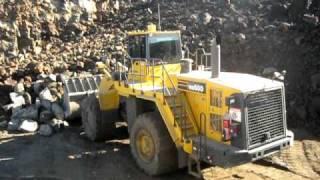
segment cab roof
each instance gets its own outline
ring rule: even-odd
[[[180,34],[180,31],[129,31],[131,32],[126,33],[130,36],[144,35],[155,34]]]
[[[153,24],[151,24],[147,26],[147,30],[143,30],[131,31],[127,33],[130,36],[144,35],[155,34],[180,34],[180,31],[157,31],[157,29],[155,25]]]

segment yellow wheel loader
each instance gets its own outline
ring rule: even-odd
[[[98,85],[96,89],[82,93],[76,92],[76,88],[66,90],[77,94],[73,97],[85,97],[81,104],[81,114],[85,132],[91,140],[101,140],[112,136],[115,121],[123,114],[127,122],[132,155],[140,168],[149,175],[158,175],[170,172],[183,167],[187,167],[190,174],[201,177],[201,162],[224,167],[230,167],[264,158],[287,148],[293,144],[293,133],[287,130],[284,83],[248,74],[228,72],[220,72],[220,45],[213,40],[210,54],[207,59],[212,60],[206,64],[200,64],[189,59],[183,59],[180,31],[157,31],[154,25],[149,25],[147,30],[128,32],[128,52],[130,59],[126,62],[122,62],[129,68],[116,68],[116,72],[108,73],[99,79],[79,80],[90,89],[89,84]],[[75,87],[77,83],[73,80],[68,84]],[[67,94],[68,102],[71,96]]]

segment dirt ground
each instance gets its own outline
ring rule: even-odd
[[[135,164],[130,152],[128,136],[124,127],[117,128],[119,136],[115,139],[100,143],[94,143],[89,141],[82,135],[79,127],[72,126],[60,133],[55,134],[51,137],[43,137],[37,134],[23,133],[9,133],[5,130],[0,130],[0,179],[95,179],[138,179],[142,180],[151,179],[195,179],[187,173],[187,169],[182,169],[174,173],[165,176],[157,177],[150,177],[141,172]],[[260,161],[255,163],[251,163],[229,169],[225,169],[214,167],[207,167],[203,169],[204,179],[288,179],[292,180],[297,179],[320,179],[320,139],[311,138],[304,130],[295,131],[298,137],[293,148],[289,151],[282,152],[281,154],[274,157],[272,161]]]

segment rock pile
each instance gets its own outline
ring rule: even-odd
[[[10,98],[12,102],[9,104],[2,107],[6,110],[11,110],[12,114],[7,126],[8,130],[14,131],[19,130],[19,131],[34,132],[39,129],[39,134],[50,136],[54,131],[58,131],[62,128],[68,126],[68,123],[64,119],[64,111],[61,104],[63,92],[62,82],[59,81],[55,75],[51,74],[47,76],[45,75],[40,75],[37,80],[31,84],[27,84],[22,81],[16,84],[14,88],[14,92],[10,92]]]
[[[9,85],[15,82],[11,79],[18,80],[28,75],[32,78],[40,74],[62,73],[66,71],[71,71],[75,72],[84,71],[88,71],[93,68],[96,61],[101,60],[119,58],[119,55],[124,56],[126,52],[123,45],[123,39],[124,35],[120,30],[96,25],[93,21],[96,17],[97,10],[101,13],[108,10],[107,2],[96,3],[90,0],[80,0],[75,3],[72,1],[47,0],[35,1],[21,0],[1,2],[0,10],[0,15],[1,19],[0,24],[0,61],[1,65],[0,70],[0,80],[2,84]]]
[[[93,22],[97,18],[96,13],[114,13],[114,4],[108,1],[101,1],[97,2],[89,0],[70,1],[50,0],[39,0],[35,1],[21,0],[13,0],[9,1],[0,2],[0,64],[0,92],[3,97],[0,103],[1,105],[8,104],[10,100],[8,95],[20,82],[28,89],[34,81],[38,80],[39,76],[61,73],[69,75],[84,72],[82,71],[90,72],[94,69],[96,61],[102,61],[119,59],[126,54],[123,43],[124,35],[119,29],[111,28],[106,28]]]
[[[124,38],[125,34],[116,28],[107,28],[92,22],[98,18],[103,19],[103,16],[96,16],[96,13],[102,14],[107,13],[111,15],[117,10],[116,3],[105,1],[101,1],[97,2],[89,0],[70,1],[50,0],[29,1],[27,0],[13,0],[0,3],[0,15],[1,19],[0,24],[0,60],[1,64],[0,69],[0,85],[1,89],[0,93],[10,98],[2,99],[1,104],[3,108],[0,113],[5,115],[0,117],[1,126],[6,127],[10,130],[15,130],[32,132],[39,131],[39,134],[48,136],[64,127],[69,125],[65,120],[62,102],[63,94],[63,86],[59,75],[70,76],[78,76],[82,74],[95,74],[95,63],[99,61],[114,63],[126,55],[126,51],[124,47]],[[2,121],[7,120],[11,113],[10,121]]]
[[[301,73],[302,72],[305,78],[303,83],[301,82],[300,88],[304,89],[299,92],[302,97],[299,101],[299,106],[295,106],[298,117],[301,117],[301,121],[300,126],[305,125],[311,130],[317,134],[320,134],[320,92],[319,88],[320,80],[319,66],[320,48],[320,28],[319,24],[320,12],[320,2],[317,0],[301,0],[303,1],[293,0],[289,10],[289,17],[296,25],[296,29],[304,36],[299,36],[295,38],[295,43],[300,45],[303,53],[302,61],[303,60]]]

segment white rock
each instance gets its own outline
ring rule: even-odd
[[[23,93],[25,90],[23,83],[17,83],[17,84],[14,88],[14,92],[19,93]]]
[[[21,104],[21,105],[25,104],[25,101],[23,96],[18,94],[19,93],[13,92],[9,94],[11,101],[15,104]]]
[[[246,38],[245,34],[241,33],[237,34],[236,36],[239,43],[243,43],[246,39]]]
[[[49,89],[47,88],[46,88],[40,92],[39,96],[40,100],[47,100],[51,102],[55,101],[54,100],[54,99]]]
[[[57,78],[57,76],[53,74],[50,74],[48,77],[51,81],[56,82]]]
[[[12,102],[13,103],[6,105],[2,107],[6,110],[12,109],[12,112],[16,112],[14,111],[21,109],[21,106],[25,104],[25,98],[21,95],[15,92],[13,92],[9,94],[10,98]]]
[[[41,53],[42,49],[41,47],[37,46],[35,48],[34,46],[34,50],[33,48],[35,54],[38,55]]]
[[[22,120],[22,121],[18,129],[22,131],[31,132],[35,132],[38,128],[38,123],[36,121],[30,120]]]
[[[69,126],[69,123],[67,121],[61,120],[55,118],[50,121],[50,125],[57,131],[61,130],[61,129]]]
[[[203,14],[202,21],[203,24],[206,25],[209,23],[210,23],[210,22],[212,18],[212,16],[208,13],[207,12]]]
[[[84,9],[85,9],[86,12],[91,13],[95,13],[97,11],[96,4],[93,0],[78,0],[79,6]]]

